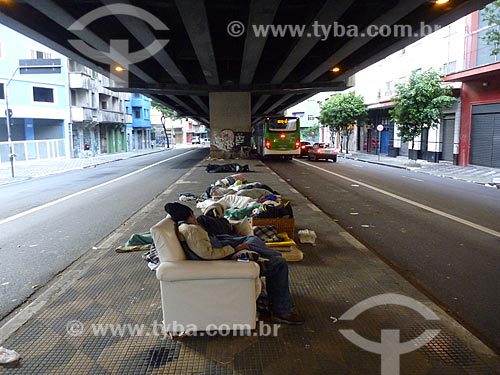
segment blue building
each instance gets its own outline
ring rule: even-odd
[[[127,114],[131,115],[132,119],[132,123],[127,125],[127,142],[128,150],[135,150],[151,148],[151,127],[152,129],[151,120],[151,99],[141,94],[133,93],[130,100],[126,102],[126,108]]]
[[[66,157],[70,156],[69,129],[69,106],[67,58],[32,40],[0,24],[0,162],[5,162],[9,160],[9,147],[6,116],[7,103],[12,112],[11,123],[11,138],[16,160],[27,160]]]

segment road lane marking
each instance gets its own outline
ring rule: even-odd
[[[348,181],[352,183],[358,184],[372,190],[398,200],[449,219],[470,227],[483,232],[494,236],[500,238],[500,232],[491,229],[475,223],[469,221],[456,216],[436,209],[431,207],[411,200],[389,192],[362,182],[350,178],[328,170],[324,169],[303,161],[297,160],[293,160],[295,161],[327,173],[343,179]]]
[[[194,150],[181,154],[177,155],[142,168],[135,171],[98,185],[85,189],[69,195],[48,203],[38,206],[17,214],[4,219],[0,221],[0,225],[2,225],[18,219],[28,215],[39,211],[58,204],[76,197],[92,191],[114,183],[122,180],[142,172],[146,170],[154,167],[163,163],[187,154],[195,151]]]

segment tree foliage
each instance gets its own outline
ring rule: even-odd
[[[346,152],[348,152],[347,145],[355,124],[362,125],[367,116],[367,111],[363,96],[356,95],[353,91],[345,94],[338,94],[331,97],[321,106],[320,119],[321,123],[329,127],[332,133],[338,133],[342,136],[345,136],[347,140],[346,145]],[[341,141],[341,152],[343,146]]]
[[[160,112],[163,114],[162,115],[173,120],[181,119],[181,115],[180,117],[177,112],[169,108],[164,105],[154,101],[152,101],[151,105]]]
[[[171,147],[170,146],[170,142],[168,133],[165,124],[165,120],[163,117],[168,118],[172,120],[177,120],[181,118],[181,116],[179,116],[177,112],[169,108],[164,105],[154,101],[152,101],[151,105],[161,113],[162,113],[162,124],[163,129],[167,148]],[[155,137],[156,139],[156,134]]]
[[[452,91],[451,87],[445,87],[441,86],[442,79],[437,72],[431,69],[422,73],[414,72],[411,75],[408,82],[402,83],[396,85],[394,101],[394,109],[389,112],[393,121],[398,124],[399,134],[403,142],[414,141],[414,138],[422,134],[424,127],[436,127],[441,117],[441,110],[450,107],[455,103],[456,99],[452,97]]]
[[[317,123],[309,127],[307,127],[301,128],[301,136],[305,138],[314,139],[315,139],[318,137],[319,133],[319,124]]]
[[[491,55],[495,56],[500,53],[500,0],[496,0],[484,8],[484,12],[482,12],[482,16],[489,26],[493,26],[486,33],[483,39],[486,43],[492,47]]]

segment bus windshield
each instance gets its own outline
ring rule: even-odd
[[[268,120],[268,130],[271,131],[296,131],[297,129],[297,119],[295,118],[280,118],[272,119],[272,118]]]

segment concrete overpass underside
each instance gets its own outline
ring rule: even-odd
[[[211,127],[212,133],[225,129],[249,131],[250,123],[267,115],[280,114],[287,108],[321,91],[342,90],[349,86],[353,74],[422,37],[434,27],[443,27],[461,17],[488,4],[492,0],[451,0],[442,6],[428,0],[250,0],[141,0],[0,0],[0,22],[34,39],[67,56],[116,79],[119,84],[113,89],[143,93],[173,109],[181,115],[195,118]],[[230,109],[241,111],[241,116],[225,116]]]

